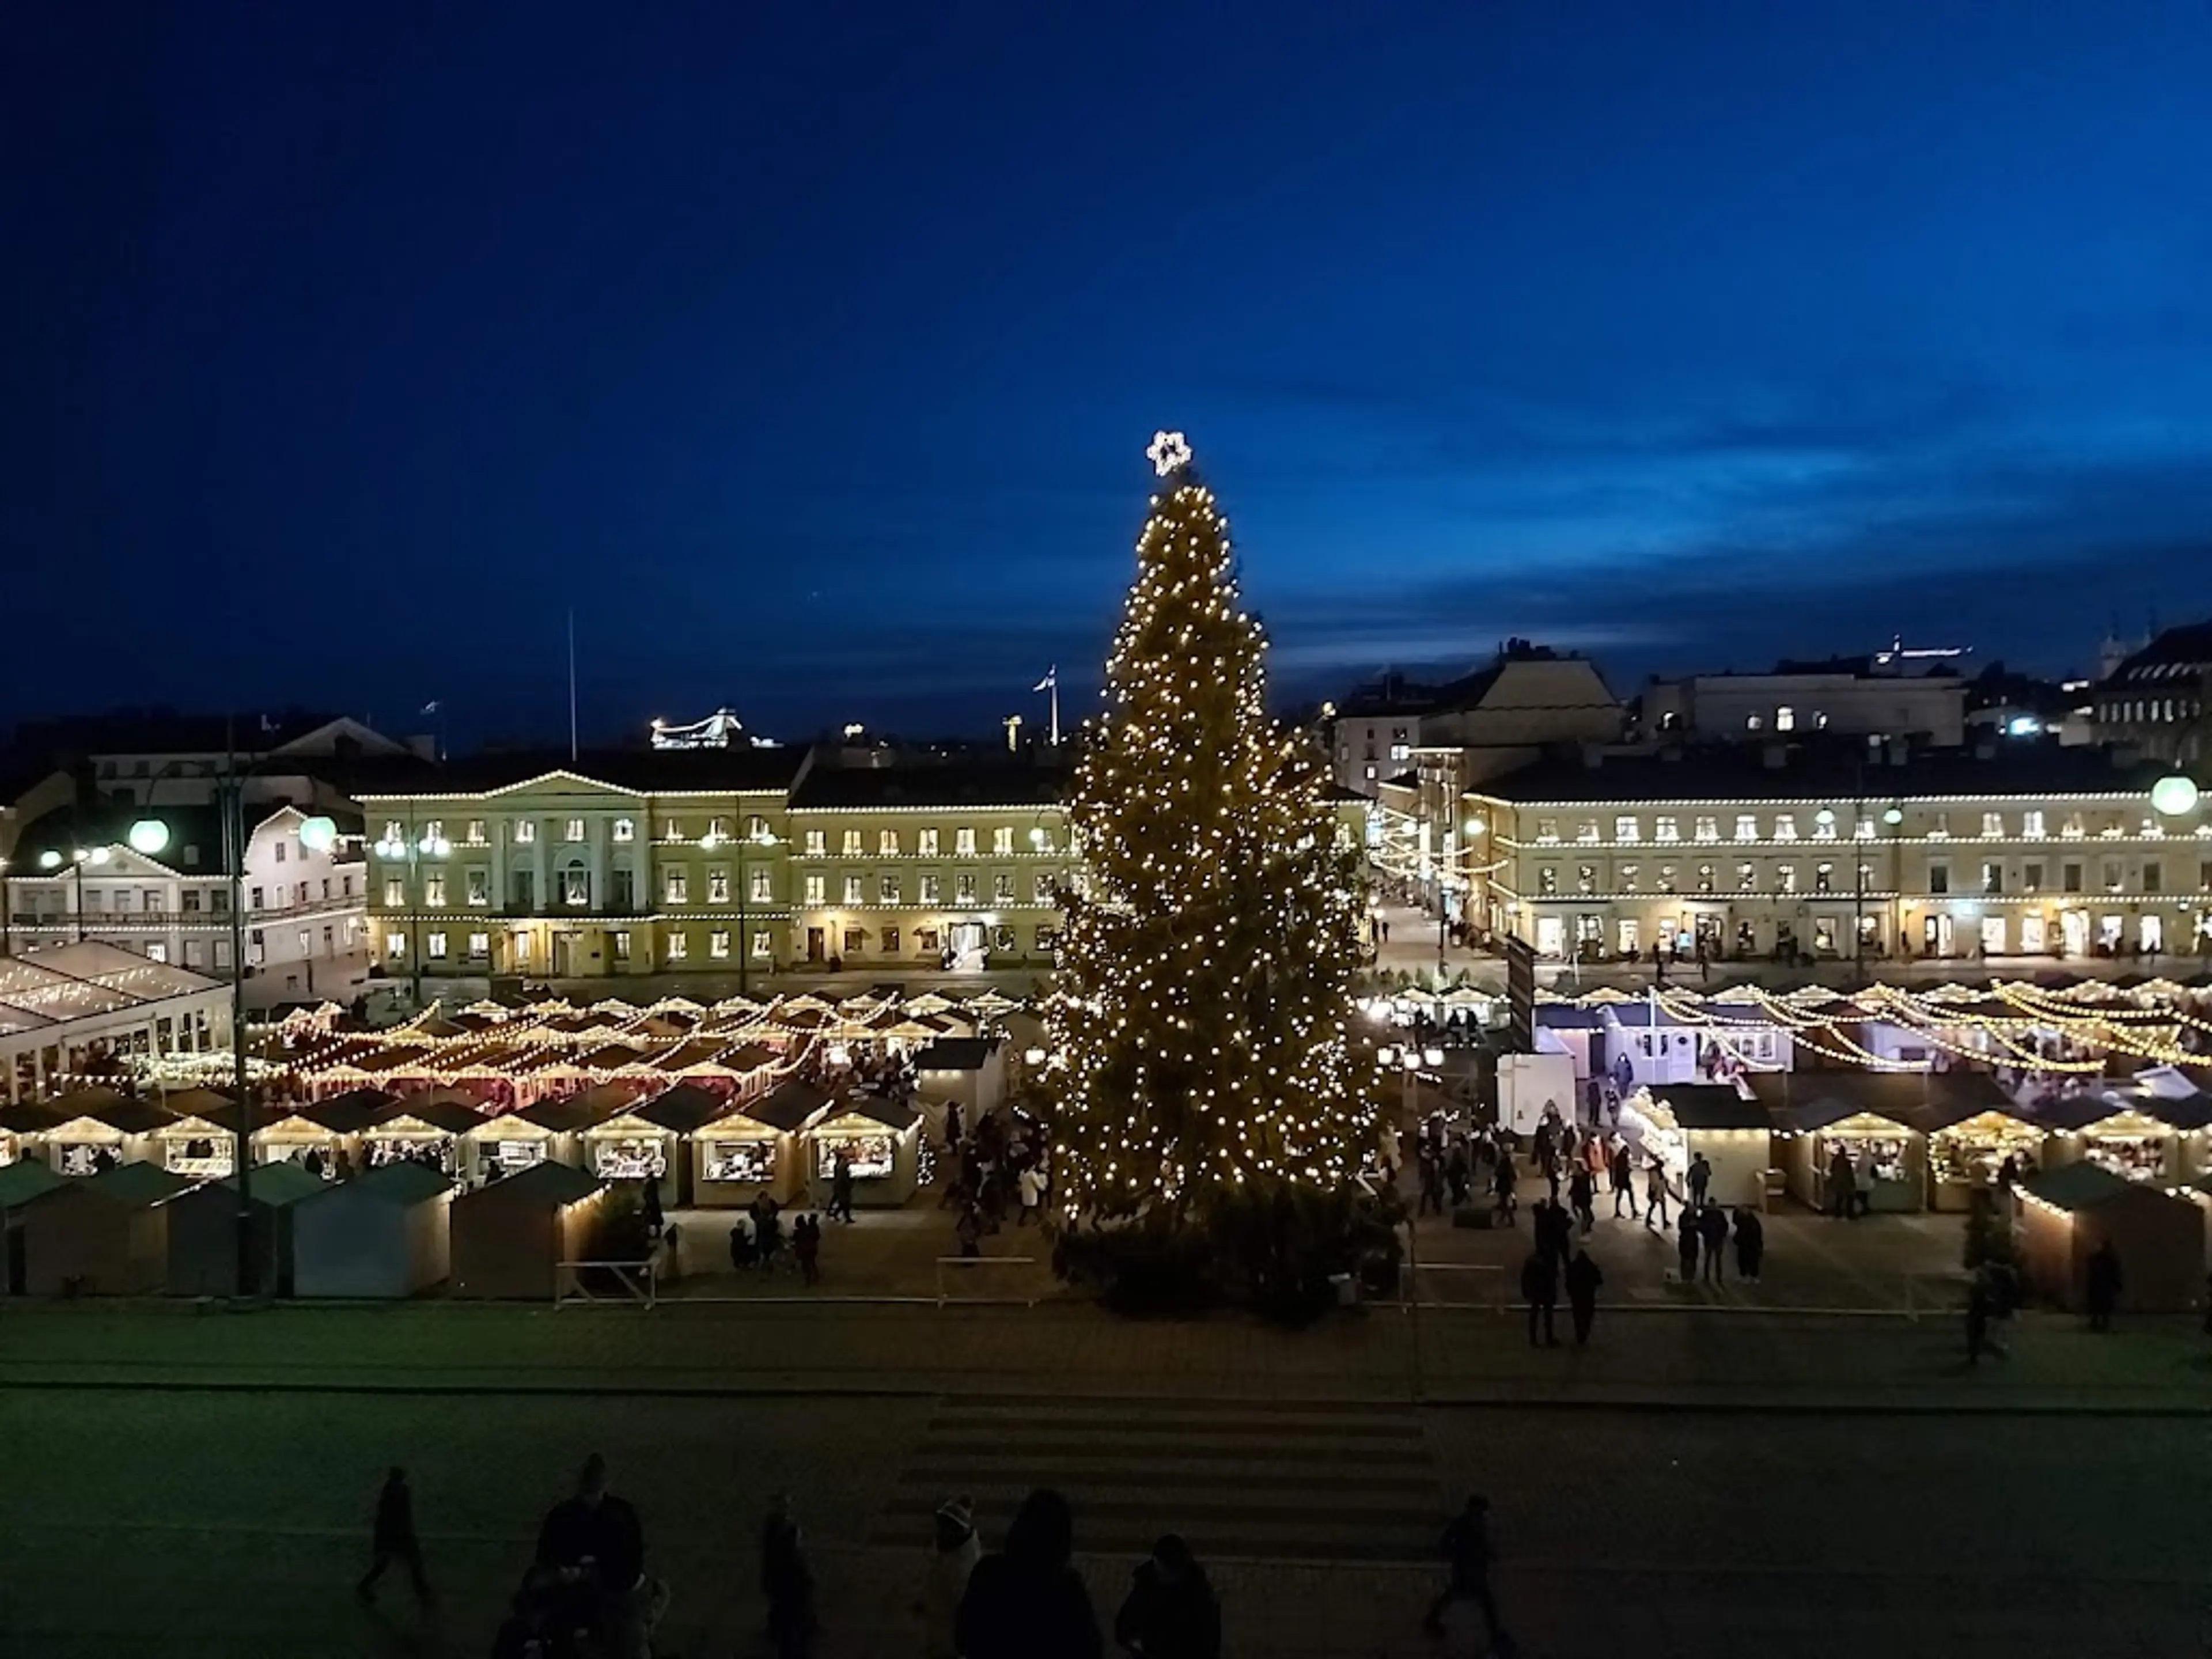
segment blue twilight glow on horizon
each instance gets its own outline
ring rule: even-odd
[[[574,609],[586,737],[635,734],[655,710],[736,707],[763,733],[1041,725],[1040,672],[1062,664],[1071,719],[1087,704],[1133,558],[1156,429],[1184,429],[1235,527],[1245,595],[1267,621],[1278,683],[1320,696],[1383,665],[1466,666],[1508,634],[1591,650],[1625,693],[1644,672],[1869,649],[1901,631],[2045,670],[2086,671],[2101,634],[2212,611],[2212,9],[2172,0],[2045,8],[1882,1],[1410,3],[1376,15],[1304,0],[1158,9],[837,3],[819,7],[191,8],[43,6],[13,20],[0,74],[10,150],[0,565],[39,623],[0,654],[0,708],[29,715],[68,702],[340,706],[396,728],[436,699],[459,739],[567,736],[565,614]],[[167,648],[116,649],[117,617],[189,619]]]

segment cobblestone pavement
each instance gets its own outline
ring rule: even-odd
[[[1417,1626],[1436,1575],[1417,1558],[1453,1494],[1480,1486],[1494,1504],[1504,1607],[1528,1656],[1725,1655],[2169,1656],[2207,1651],[2206,1570],[2187,1472],[2203,1468],[2203,1427],[2197,1422],[1666,1415],[1426,1409],[1276,1413],[1143,1405],[1121,1416],[998,1394],[889,1401],[258,1396],[29,1390],[8,1396],[9,1479],[0,1485],[0,1648],[31,1656],[481,1655],[546,1504],[586,1449],[600,1449],[646,1519],[650,1565],[675,1591],[664,1648],[687,1659],[747,1659],[759,1652],[751,1529],[769,1492],[787,1488],[805,1522],[823,1586],[825,1659],[916,1652],[910,1606],[932,1497],[972,1490],[988,1539],[996,1538],[1030,1465],[1071,1491],[1095,1602],[1109,1618],[1150,1528],[1173,1522],[1209,1561],[1223,1596],[1231,1654],[1301,1659],[1401,1659],[1436,1651]],[[440,1607],[426,1624],[397,1584],[367,1613],[350,1599],[376,1480],[394,1458],[410,1466]],[[1370,1464],[1393,1481],[1385,1506],[1346,1473]]]

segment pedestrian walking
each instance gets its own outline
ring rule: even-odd
[[[1554,1145],[1547,1147],[1540,1162],[1543,1174],[1547,1182],[1549,1200],[1556,1206],[1561,1199],[1562,1163],[1558,1147]]]
[[[356,1588],[363,1603],[374,1602],[376,1587],[386,1571],[395,1564],[405,1567],[417,1606],[426,1606],[434,1599],[423,1566],[414,1520],[410,1490],[403,1468],[391,1467],[378,1495],[372,1525],[370,1566]]]
[[[963,1494],[939,1504],[933,1518],[933,1545],[925,1574],[922,1598],[917,1606],[924,1625],[923,1659],[959,1659],[957,1630],[958,1611],[972,1571],[981,1554],[974,1525],[971,1500]]]
[[[1645,1173],[1645,1209],[1644,1221],[1647,1230],[1663,1229],[1669,1224],[1668,1204],[1668,1190],[1664,1169],[1656,1154],[1650,1158]]]
[[[956,1224],[956,1237],[959,1255],[965,1260],[980,1257],[980,1240],[983,1231],[981,1219],[973,1203],[963,1206]]]
[[[1830,1158],[1827,1172],[1829,1191],[1827,1194],[1832,1214],[1838,1218],[1854,1219],[1858,1213],[1856,1200],[1856,1179],[1851,1159],[1847,1151],[1839,1144]]]
[[[1508,1225],[1513,1224],[1516,1202],[1515,1195],[1516,1176],[1510,1152],[1502,1151],[1492,1183],[1495,1200],[1493,1217],[1502,1217]]]
[[[1594,1180],[1587,1166],[1577,1166],[1570,1182],[1570,1200],[1571,1210],[1583,1234],[1586,1236],[1594,1229]]]
[[[1169,1533],[1156,1540],[1150,1557],[1135,1569],[1130,1590],[1115,1617],[1114,1631],[1116,1644],[1144,1659],[1219,1659],[1222,1649],[1219,1604],[1209,1580],[1182,1536]]]
[[[945,1137],[948,1150],[956,1150],[960,1146],[963,1138],[963,1122],[960,1104],[956,1101],[948,1103],[945,1120]]]
[[[1601,1079],[1594,1073],[1588,1080],[1585,1094],[1587,1109],[1590,1121],[1594,1124],[1599,1121],[1603,1097]]]
[[[1686,1179],[1691,1206],[1697,1207],[1705,1206],[1713,1168],[1701,1151],[1691,1161],[1687,1167]]]
[[[1739,1206],[1734,1212],[1735,1243],[1740,1279],[1756,1283],[1759,1279],[1764,1250],[1763,1222],[1757,1213],[1747,1206]]]
[[[1578,1251],[1565,1269],[1565,1287],[1569,1303],[1576,1346],[1586,1346],[1594,1319],[1597,1292],[1604,1279],[1601,1269],[1587,1249]]]
[[[1528,1329],[1530,1346],[1539,1346],[1539,1323],[1542,1328],[1541,1346],[1559,1346],[1553,1328],[1559,1285],[1559,1263],[1555,1255],[1540,1245],[1525,1260],[1521,1274],[1521,1290],[1528,1309]]]
[[[741,1220],[732,1224],[729,1230],[728,1244],[731,1262],[733,1271],[743,1273],[750,1270],[757,1258],[751,1232],[747,1224]]]
[[[2109,1238],[2100,1242],[2084,1263],[2085,1299],[2090,1330],[2100,1333],[2109,1332],[2122,1287],[2123,1280],[2120,1260]]]
[[[817,1216],[808,1214],[799,1218],[793,1225],[792,1237],[794,1255],[805,1285],[811,1287],[819,1284],[818,1260],[822,1239],[821,1224]]]
[[[1416,1217],[1432,1213],[1441,1216],[1444,1212],[1443,1173],[1437,1158],[1425,1147],[1419,1154],[1417,1165],[1419,1189],[1416,1208]]]
[[[1495,1553],[1488,1526],[1486,1500],[1479,1495],[1470,1495],[1462,1510],[1444,1526],[1440,1540],[1440,1552],[1448,1564],[1449,1577],[1444,1589],[1434,1599],[1422,1622],[1431,1635],[1444,1635],[1446,1613],[1459,1602],[1473,1603],[1481,1613],[1491,1649],[1501,1656],[1510,1654],[1511,1645],[1502,1625],[1491,1583],[1491,1568]]]
[[[1054,1489],[1039,1488],[1027,1495],[1008,1528],[1003,1550],[983,1557],[971,1571],[956,1620],[957,1650],[963,1659],[1102,1659],[1103,1647],[1097,1620],[1083,1577],[1073,1565],[1073,1516],[1066,1498]]]
[[[1718,1285],[1723,1282],[1723,1255],[1729,1235],[1729,1217],[1719,1205],[1707,1205],[1698,1209],[1698,1231],[1703,1250],[1705,1281]]]
[[[1046,1188],[1046,1178],[1041,1168],[1034,1161],[1024,1167],[1017,1179],[1021,1206],[1017,1225],[1024,1225],[1040,1221]]]
[[[851,1224],[855,1221],[854,1211],[854,1180],[850,1154],[842,1148],[835,1155],[832,1169],[831,1200],[828,1212],[831,1219]]]
[[[779,1659],[807,1659],[812,1651],[817,1627],[814,1583],[800,1532],[787,1494],[778,1492],[772,1497],[761,1530],[761,1587],[767,1609],[767,1632],[771,1652]]]
[[[1681,1211],[1678,1230],[1678,1256],[1680,1282],[1686,1285],[1696,1282],[1700,1231],[1695,1210],[1686,1207]]]
[[[1462,1141],[1452,1145],[1445,1167],[1445,1176],[1452,1207],[1455,1210],[1466,1203],[1471,1186],[1472,1172],[1468,1149]]]
[[[1608,1158],[1608,1174],[1613,1198],[1613,1218],[1620,1219],[1625,1202],[1631,1220],[1639,1218],[1633,1188],[1633,1175],[1632,1161],[1626,1140],[1616,1138]]]

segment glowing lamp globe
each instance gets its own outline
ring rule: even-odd
[[[1883,811],[1882,820],[1887,825],[1894,826],[1902,823],[1904,817],[1901,808],[1893,805]]]
[[[57,868],[63,863],[63,857],[59,851],[49,848],[40,854],[38,861],[40,868],[50,870]]]
[[[135,851],[149,857],[159,854],[167,847],[170,838],[168,828],[162,821],[149,818],[137,821],[131,825],[126,835],[127,844]]]
[[[2186,814],[2197,805],[2200,793],[2197,785],[2187,776],[2178,774],[2161,778],[2152,787],[2149,798],[2154,810],[2162,816],[2173,817]]]

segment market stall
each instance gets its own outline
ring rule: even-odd
[[[976,1036],[939,1038],[915,1054],[916,1091],[929,1118],[928,1132],[942,1139],[947,1104],[958,1103],[964,1123],[972,1127],[984,1113],[997,1109],[1004,1100],[1006,1087],[1005,1045],[998,1038]]]
[[[785,1204],[797,1200],[805,1192],[805,1168],[798,1139],[835,1097],[812,1085],[793,1079],[779,1085],[761,1098],[697,1127],[689,1136],[695,1176],[691,1203],[706,1207],[743,1206],[763,1194]]]
[[[569,1096],[538,1101],[514,1115],[549,1133],[542,1153],[545,1158],[586,1169],[595,1174],[585,1135],[624,1115],[638,1091],[637,1084],[629,1080],[601,1084]]]
[[[827,1203],[839,1157],[848,1160],[854,1182],[854,1202],[858,1206],[894,1208],[906,1202],[918,1186],[921,1115],[915,1109],[872,1095],[848,1094],[825,1106],[817,1122],[802,1136],[807,1153],[812,1202]]]
[[[72,1177],[96,1175],[119,1164],[160,1161],[160,1150],[155,1140],[155,1132],[174,1121],[172,1114],[149,1102],[97,1088],[80,1091],[50,1103],[64,1120],[42,1137],[42,1150],[58,1173]]]
[[[2185,1181],[2193,1171],[2185,1167],[2185,1144],[2196,1139],[2132,1104],[2122,1104],[2100,1091],[2052,1097],[2036,1103],[2032,1119],[2045,1133],[2045,1164],[2053,1169],[2083,1162],[2097,1164],[2131,1180],[2165,1188]]]
[[[471,1188],[492,1184],[549,1160],[559,1134],[531,1118],[527,1109],[483,1116],[463,1134],[460,1144],[461,1178]]]
[[[1851,1160],[1859,1207],[1875,1212],[1917,1212],[1926,1204],[1926,1136],[1911,1119],[1934,1097],[1928,1073],[1837,1071],[1753,1075],[1744,1080],[1770,1114],[1775,1130],[1775,1158],[1790,1194],[1814,1209],[1833,1211],[1828,1178],[1834,1154],[1841,1149]]]
[[[1966,1212],[1972,1207],[1974,1192],[1998,1188],[2007,1160],[2010,1160],[2019,1180],[2039,1174],[2045,1141],[2044,1131],[2025,1115],[2011,1109],[1987,1107],[1978,1109],[1969,1099],[1933,1100],[1907,1112],[1905,1120],[1925,1136],[1929,1209],[1939,1212]]]
[[[2101,1244],[2109,1243],[2122,1267],[2122,1305],[2131,1313],[2180,1312],[2197,1306],[2205,1282],[2205,1217],[2191,1200],[2087,1159],[2046,1170],[2016,1188],[2015,1235],[2026,1277],[2039,1295],[2069,1309],[2082,1307],[2087,1258]]]
[[[183,1178],[145,1162],[117,1164],[88,1178],[70,1179],[21,1205],[21,1249],[26,1292],[32,1295],[132,1295],[159,1291],[167,1267],[167,1217],[163,1205],[188,1185]]]
[[[360,1138],[363,1166],[371,1169],[401,1161],[418,1163],[453,1179],[461,1172],[465,1137],[483,1122],[482,1113],[454,1101],[419,1097],[391,1103]]]
[[[661,1193],[665,1204],[679,1206],[695,1202],[696,1179],[691,1157],[694,1133],[731,1109],[729,1100],[714,1090],[694,1084],[680,1084],[635,1105],[632,1115],[669,1135]]]
[[[1659,1158],[1674,1192],[1686,1194],[1688,1164],[1703,1156],[1711,1168],[1708,1200],[1726,1206],[1765,1207],[1772,1157],[1772,1125],[1766,1109],[1750,1091],[1732,1083],[1639,1085],[1623,1101],[1619,1123],[1623,1133],[1649,1155]]]
[[[235,1179],[227,1178],[201,1182],[185,1190],[162,1206],[167,1218],[165,1289],[171,1295],[228,1297],[237,1293],[240,1207]],[[324,1190],[325,1182],[297,1164],[286,1161],[256,1170],[249,1184],[247,1201],[258,1286],[282,1297],[292,1294],[291,1208],[301,1200]]]
[[[5,1167],[30,1157],[46,1162],[40,1153],[45,1136],[64,1121],[64,1116],[47,1103],[25,1101],[0,1107],[0,1167]]]
[[[205,1089],[175,1091],[162,1097],[161,1103],[176,1116],[154,1131],[152,1161],[192,1181],[219,1180],[230,1175],[234,1169],[238,1119],[236,1104],[228,1097]]]
[[[403,1298],[434,1285],[448,1277],[450,1252],[449,1224],[453,1189],[444,1176],[415,1163],[392,1163],[303,1199],[293,1209],[293,1285],[295,1296],[360,1298]]]
[[[31,1200],[65,1182],[44,1160],[32,1157],[0,1166],[0,1263],[4,1263],[4,1273],[0,1273],[0,1293],[16,1296],[26,1294],[25,1261],[20,1212]]]
[[[608,1187],[598,1178],[564,1164],[543,1162],[455,1199],[451,1212],[452,1295],[459,1297],[550,1300],[556,1294],[562,1263],[590,1260],[595,1254],[594,1237]]]

